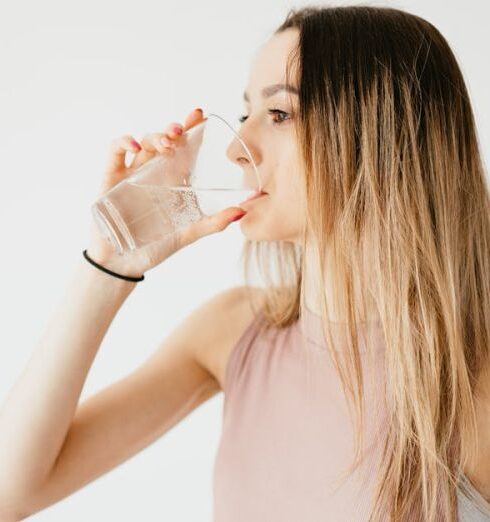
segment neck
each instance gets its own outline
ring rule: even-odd
[[[334,298],[334,290],[335,282],[340,280],[336,276],[331,256],[327,253],[324,270],[324,277],[325,285],[321,288],[321,274],[319,262],[312,245],[307,243],[307,247],[305,251],[305,259],[306,271],[304,275],[304,305],[311,311],[318,315],[322,315],[322,311],[321,299],[326,300],[327,316],[329,321],[342,323],[347,322],[343,309],[345,302],[344,296],[340,293],[340,301],[338,309],[335,305]],[[366,298],[368,300],[366,314],[361,314],[360,321],[363,322],[379,320],[378,314],[374,302],[369,294]],[[354,296],[360,296],[357,278],[354,279]]]

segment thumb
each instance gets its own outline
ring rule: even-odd
[[[193,223],[182,232],[182,240],[184,245],[190,244],[200,238],[214,233],[222,231],[226,228],[233,222],[241,218],[246,215],[246,211],[239,207],[229,207],[215,214],[201,218],[199,221]]]

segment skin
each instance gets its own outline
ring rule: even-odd
[[[244,287],[230,288],[198,306],[167,335],[152,355],[130,374],[95,394],[79,405],[80,395],[88,373],[104,337],[114,318],[137,284],[115,278],[80,260],[64,295],[25,368],[0,409],[0,521],[7,522],[20,520],[55,503],[111,470],[155,441],[196,408],[225,388],[226,367],[230,352],[253,317],[253,311],[262,305],[264,296],[260,287],[253,291],[254,307],[250,307]],[[250,100],[246,107],[249,117],[240,131],[262,173],[266,196],[242,205],[248,213],[239,222],[242,232],[251,239],[298,241],[304,224],[298,196],[301,190],[294,123],[288,116],[270,115],[266,111],[273,107],[294,114],[296,99],[281,92],[266,100],[259,95],[263,87],[283,82],[287,56],[297,42],[297,31],[290,30],[270,38],[260,50],[253,65],[247,87]],[[157,153],[167,154],[179,135],[172,132],[173,127],[187,127],[203,116],[193,111],[183,125],[172,121],[165,131],[149,134],[139,143],[131,136],[124,136],[114,142],[102,185],[104,191],[129,173],[123,165],[126,153],[134,153],[133,167]],[[144,266],[138,261],[120,266],[94,235],[89,252],[97,261],[110,264],[113,269],[137,275]],[[237,212],[231,209],[195,229],[188,243],[209,233],[225,229]],[[482,490],[489,481],[490,457],[483,455],[479,466],[464,471]],[[317,280],[314,271],[307,285],[307,307],[317,311],[313,288]],[[231,160],[250,168],[233,142],[227,152]],[[162,255],[167,255],[167,244]]]
[[[249,101],[245,101],[245,113],[248,117],[241,127],[240,135],[249,148],[262,178],[267,195],[241,205],[248,212],[240,221],[240,227],[243,234],[250,240],[283,241],[299,243],[305,223],[305,210],[302,205],[304,198],[304,188],[302,183],[300,155],[298,145],[296,120],[298,111],[298,95],[284,90],[279,91],[272,96],[264,98],[261,91],[268,86],[288,83],[298,90],[297,67],[292,62],[289,83],[286,77],[286,61],[298,44],[299,30],[291,28],[271,37],[259,51],[251,69],[246,90]],[[308,242],[304,257],[307,267],[305,278],[305,304],[311,310],[320,315],[321,306],[317,292],[320,270],[313,255],[313,245]],[[244,156],[236,143],[232,143],[227,153],[230,160],[250,170],[249,160]],[[334,272],[330,269],[325,271],[325,284],[324,293],[328,303],[333,303]],[[328,314],[331,322],[345,322],[340,313],[328,304]],[[377,318],[374,303],[368,302],[367,315],[361,319],[369,321]],[[268,114],[269,109],[278,109],[286,114]]]
[[[289,29],[277,35],[273,35],[259,51],[251,71],[246,89],[249,99],[245,104],[247,119],[241,126],[240,135],[247,144],[262,177],[265,190],[268,194],[243,206],[248,212],[239,222],[242,233],[249,239],[299,242],[305,221],[300,195],[304,194],[299,175],[301,167],[297,142],[295,119],[298,103],[298,96],[282,90],[269,98],[263,98],[260,93],[264,87],[279,83],[286,83],[286,61],[298,42],[299,32],[295,29]],[[476,407],[480,447],[477,458],[466,466],[465,473],[484,497],[490,501],[490,444],[488,434],[490,430],[490,386],[490,367],[481,377]],[[325,287],[318,293],[320,269],[313,254],[313,244],[307,243],[305,254],[306,272],[304,279],[305,289],[305,306],[317,314],[321,314],[320,298],[326,298],[328,315],[331,322],[338,323],[345,322],[345,318],[329,303],[333,303],[333,289],[335,274],[332,269],[325,270]],[[247,168],[248,161],[233,144],[228,151],[230,159]],[[366,304],[367,308],[366,315],[360,318],[364,321],[378,320],[374,302],[370,300]],[[287,115],[271,115],[266,112],[273,107],[285,111]],[[292,68],[292,77],[296,79],[296,69]],[[299,83],[289,80],[296,89]],[[327,251],[327,265],[329,258]]]
[[[175,231],[134,251],[128,252],[123,256],[116,253],[111,244],[102,237],[94,220],[91,221],[89,242],[87,250],[90,258],[105,267],[117,273],[129,276],[140,276],[159,264],[182,248],[209,234],[222,231],[239,216],[244,213],[244,209],[237,207],[229,207],[213,215],[207,216],[181,229]],[[141,166],[156,156],[173,157],[176,149],[187,142],[187,131],[206,120],[201,109],[195,109],[187,116],[184,125],[172,121],[163,132],[156,132],[146,135],[139,144],[133,136],[125,135],[113,141],[111,148],[108,163],[103,176],[99,196],[104,194],[117,184],[132,174]],[[128,163],[128,154],[132,155]]]
[[[295,116],[298,100],[296,95],[281,91],[269,98],[263,98],[260,93],[264,87],[278,83],[286,83],[286,60],[297,44],[299,33],[296,29],[288,29],[282,33],[272,36],[259,51],[252,68],[246,90],[251,100],[245,105],[248,118],[241,128],[240,135],[247,144],[261,173],[267,195],[242,206],[248,212],[239,222],[242,233],[249,239],[299,242],[305,222],[300,196],[304,194],[299,175],[301,167],[296,135]],[[488,435],[490,429],[490,365],[483,373],[479,382],[476,404],[477,428],[480,446],[475,461],[467,463],[464,472],[479,492],[490,502],[490,441]],[[318,293],[318,282],[320,278],[320,269],[313,254],[313,244],[307,243],[304,255],[307,268],[304,279],[306,307],[317,314],[321,313],[320,299],[324,297],[328,303],[327,308],[330,321],[336,323],[345,322],[345,318],[332,306],[335,274],[331,268],[325,270],[325,287]],[[229,158],[247,168],[248,160],[241,155],[237,148],[230,146]],[[366,315],[360,318],[364,321],[378,320],[374,302],[368,300]],[[269,108],[277,108],[289,114],[274,116],[266,113]],[[293,67],[291,75],[295,78],[296,71]],[[273,119],[284,122],[274,125]],[[293,81],[292,85],[297,88],[298,84]],[[327,265],[329,258],[327,251]]]
[[[197,307],[168,334],[152,355],[130,374],[100,391],[79,404],[80,394],[91,366],[112,321],[137,284],[110,276],[82,259],[77,265],[66,291],[23,371],[0,408],[0,521],[7,522],[23,519],[61,500],[111,470],[155,441],[201,404],[224,389],[226,366],[230,352],[262,303],[263,291],[255,289],[252,308],[244,288],[236,287],[222,292]],[[139,144],[133,136],[119,137],[113,144],[101,188],[102,193],[128,175],[131,170],[157,153],[170,155],[169,142],[179,144],[172,127],[188,128],[203,115],[193,112],[188,117],[184,125],[172,121],[163,132],[150,133]],[[151,261],[157,263],[180,247],[210,233],[225,230],[240,209],[231,208],[187,230],[179,246],[164,244]],[[120,273],[136,275],[149,268],[148,259],[130,258],[123,261],[111,253],[93,229],[88,252],[96,261]],[[278,172],[277,163],[270,163],[267,170],[270,176],[264,188],[271,191],[270,202],[279,210],[281,193],[290,204],[294,199],[293,192],[286,196],[284,184],[271,172]],[[295,238],[294,220],[282,209],[285,219],[282,231],[276,230],[284,238]],[[246,226],[251,231],[254,224],[257,235],[258,211]],[[134,155],[129,168],[123,166],[128,152]],[[273,219],[266,218],[269,234],[274,229]],[[278,134],[274,136],[277,151],[280,143]],[[255,126],[259,121],[255,116],[251,121]]]
[[[246,237],[253,240],[284,241],[295,242],[299,240],[304,221],[300,195],[303,189],[301,184],[299,155],[297,144],[295,119],[298,108],[298,95],[282,90],[264,99],[261,90],[265,87],[275,84],[286,83],[285,68],[287,56],[297,41],[297,31],[289,30],[271,37],[259,51],[252,67],[246,90],[250,101],[244,101],[246,121],[242,123],[239,134],[249,148],[262,178],[263,188],[267,195],[241,205],[247,211],[247,215],[240,220],[240,227]],[[232,143],[228,150],[228,158],[245,169],[249,168],[248,161],[236,144]],[[269,109],[277,109],[285,113],[268,114]],[[297,82],[291,84],[297,88]]]

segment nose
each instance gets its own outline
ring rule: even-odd
[[[248,187],[257,188],[258,182],[253,164],[254,163],[258,168],[261,161],[260,155],[257,149],[250,141],[244,139],[243,135],[240,135],[240,140],[236,136],[232,141],[227,148],[226,155],[229,160],[242,168],[246,177],[245,180],[245,185]],[[249,152],[249,154],[240,141],[241,140],[245,144]]]
[[[258,152],[254,146],[250,142],[250,140],[245,140],[242,135],[239,140],[236,136],[229,145],[226,151],[226,154],[229,160],[238,165],[244,167],[251,164],[251,158],[257,166],[259,162],[259,156]],[[240,141],[240,140],[245,144],[250,154],[249,155]]]

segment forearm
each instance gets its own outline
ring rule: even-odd
[[[104,273],[83,260],[81,260],[54,314],[51,318],[24,370],[11,390],[0,409],[0,495],[20,496],[37,487],[49,473],[58,455],[75,412],[86,377],[109,326],[122,305],[137,283],[126,281]]]

